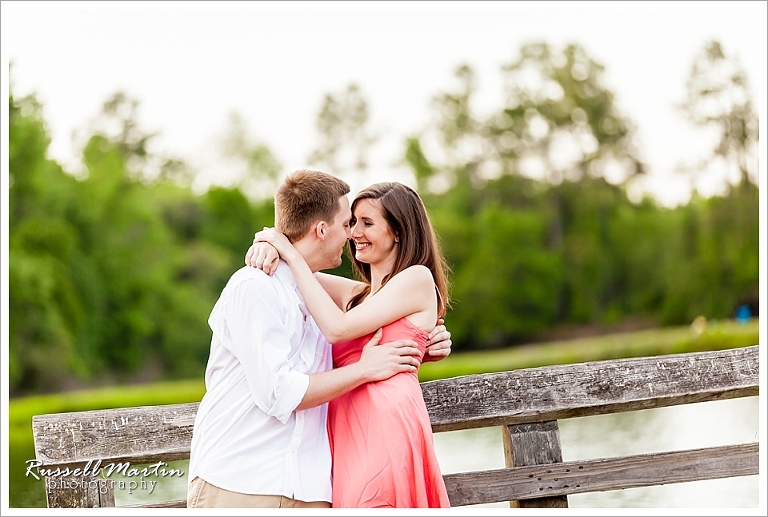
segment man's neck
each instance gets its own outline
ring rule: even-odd
[[[319,264],[317,262],[317,251],[305,238],[300,241],[293,243],[295,248],[302,257],[309,267],[313,274],[320,270]]]

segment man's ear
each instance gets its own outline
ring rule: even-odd
[[[314,229],[317,238],[323,241],[325,237],[325,233],[327,232],[327,224],[323,221],[318,221],[315,226]]]

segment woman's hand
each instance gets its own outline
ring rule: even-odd
[[[245,265],[263,270],[267,275],[272,275],[276,270],[281,257],[286,260],[295,249],[285,236],[273,228],[264,227],[262,231],[257,232],[254,236],[253,244],[249,247],[245,257]],[[282,247],[283,253],[279,252]]]
[[[254,235],[254,244],[261,242],[265,242],[273,246],[277,251],[280,258],[281,258],[290,264],[292,260],[300,256],[294,247],[285,235],[273,228],[265,227]]]
[[[275,247],[266,242],[260,242],[254,241],[247,251],[245,258],[245,265],[263,270],[267,275],[272,275],[276,270],[279,263],[279,255]]]

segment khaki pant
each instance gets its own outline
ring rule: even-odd
[[[324,501],[306,502],[293,499],[284,496],[244,494],[223,489],[213,485],[196,476],[190,485],[187,501],[187,508],[330,508],[332,503]]]

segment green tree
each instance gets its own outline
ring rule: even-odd
[[[367,181],[368,161],[369,152],[378,139],[370,128],[370,111],[368,103],[360,87],[354,83],[350,83],[344,91],[327,93],[324,97],[321,108],[316,118],[316,126],[319,142],[308,158],[309,163],[322,168],[340,177],[344,178],[352,184],[361,184]]]
[[[486,180],[509,174],[516,174],[557,184],[565,180],[577,181],[584,177],[601,177],[614,184],[619,184],[644,171],[644,166],[637,157],[632,139],[633,127],[615,106],[612,92],[600,83],[603,67],[591,59],[580,45],[571,44],[557,54],[545,42],[522,46],[518,59],[502,67],[505,90],[500,109],[488,115],[479,116],[474,108],[475,74],[468,65],[459,66],[455,74],[460,86],[456,92],[440,94],[435,100],[439,118],[434,128],[418,138],[419,146],[412,138],[409,159],[422,188],[436,187],[423,182],[436,180],[439,191],[457,183],[457,175],[468,174],[475,186],[482,186]],[[433,159],[417,158],[416,148],[424,149],[423,139],[439,150],[438,166]]]
[[[695,57],[687,83],[687,98],[681,105],[684,113],[692,123],[702,128],[714,130],[717,137],[710,154],[699,162],[681,166],[691,177],[693,186],[714,172],[722,177],[726,186],[725,195],[702,199],[696,192],[685,211],[686,260],[673,269],[669,279],[671,295],[664,309],[664,320],[678,322],[684,318],[691,319],[699,315],[716,318],[731,317],[738,304],[750,302],[757,308],[759,273],[759,194],[757,186],[758,156],[758,119],[749,90],[749,82],[743,69],[736,58],[725,53],[720,43],[714,40],[707,42]]]
[[[498,347],[529,339],[546,328],[554,320],[555,307],[551,302],[556,294],[560,279],[560,257],[546,248],[547,229],[545,221],[534,213],[512,210],[503,205],[488,202],[473,221],[471,255],[455,274],[453,295],[460,308],[452,312],[450,319],[452,334],[459,344],[472,340],[477,347]]]
[[[236,180],[233,185],[255,201],[262,201],[271,197],[276,189],[282,166],[267,145],[254,139],[250,134],[244,119],[238,113],[232,112],[229,117],[229,124],[226,132],[220,142],[220,148],[224,159],[236,169]]]
[[[545,42],[522,46],[518,59],[501,68],[506,86],[498,108],[481,115],[475,107],[476,77],[468,64],[456,69],[457,89],[435,97],[436,122],[419,135],[408,138],[405,154],[434,217],[436,227],[455,271],[457,300],[452,316],[454,325],[474,320],[470,307],[485,309],[478,317],[489,318],[488,307],[494,306],[507,313],[504,323],[499,316],[493,323],[502,333],[491,339],[466,328],[452,329],[455,336],[498,342],[521,340],[557,322],[609,322],[621,317],[620,289],[628,275],[617,267],[620,251],[611,244],[612,217],[626,201],[624,184],[645,170],[632,143],[632,124],[617,111],[612,92],[601,83],[603,67],[590,58],[580,46],[573,44],[556,53]],[[510,297],[500,285],[520,285],[520,277],[498,263],[498,270],[478,266],[479,251],[509,260],[520,253],[532,260],[526,271],[541,287],[522,291],[533,294],[528,306],[518,308],[524,319],[511,316]],[[495,206],[514,219],[526,220],[533,239],[483,239],[480,229],[487,206]],[[499,222],[498,232],[506,223]]]
[[[86,321],[86,308],[78,292],[78,286],[69,273],[69,265],[77,255],[78,237],[76,228],[63,217],[76,205],[77,180],[65,174],[59,165],[45,156],[50,142],[40,104],[33,95],[16,100],[11,93],[9,100],[9,307],[9,384],[12,391],[40,386],[52,388],[69,369],[79,370],[83,364],[77,352],[78,336]],[[59,357],[58,361],[51,362],[51,357]]]
[[[12,393],[57,390],[70,378],[83,382],[124,378],[159,362],[161,374],[202,373],[210,334],[205,321],[221,285],[221,277],[231,270],[230,255],[218,246],[201,241],[200,202],[188,187],[177,185],[162,175],[150,180],[141,170],[145,164],[157,159],[147,150],[149,139],[131,117],[109,120],[124,112],[116,103],[108,103],[98,122],[102,128],[119,127],[131,129],[113,132],[98,131],[89,138],[83,150],[84,173],[77,179],[46,157],[49,140],[40,104],[32,97],[17,100],[9,96],[10,219],[9,224],[10,385]]]
[[[757,184],[758,159],[758,119],[749,89],[749,83],[745,72],[736,58],[725,54],[720,43],[714,40],[706,43],[694,60],[687,83],[687,98],[680,106],[688,119],[697,126],[714,129],[717,134],[717,141],[710,155],[697,164],[684,167],[695,179],[710,167],[718,167],[725,170],[726,177],[734,184],[750,182]]]

